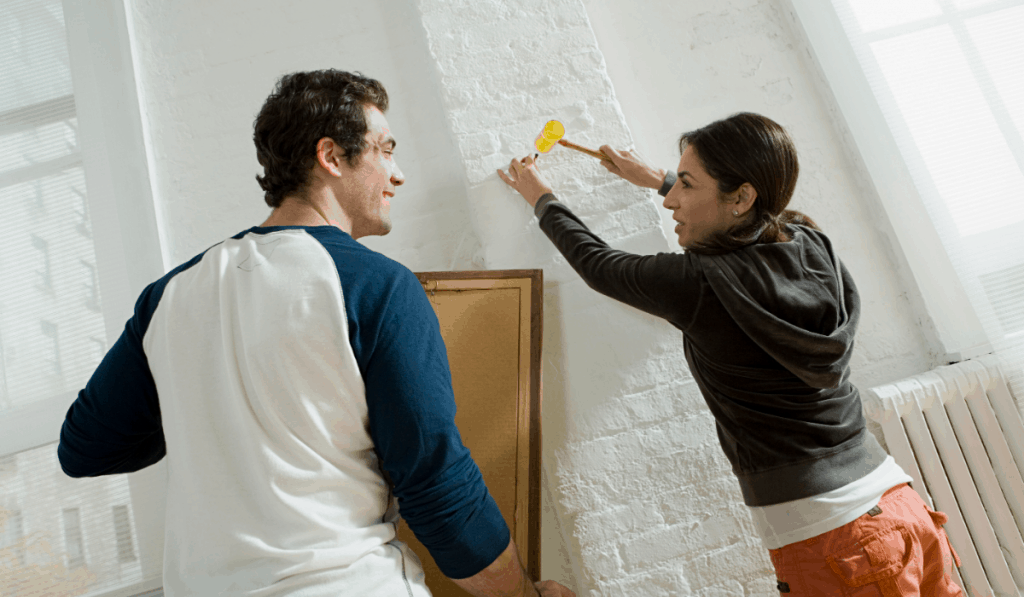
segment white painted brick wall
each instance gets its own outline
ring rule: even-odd
[[[582,4],[577,0],[533,0],[515,3],[485,3],[478,9],[444,0],[419,0],[430,50],[438,67],[447,114],[467,175],[468,195],[488,268],[544,267],[546,273],[545,396],[545,472],[554,479],[556,507],[562,525],[578,548],[576,589],[583,594],[619,594],[631,579],[645,579],[672,595],[687,594],[694,585],[680,567],[695,556],[751,540],[751,528],[743,529],[734,507],[739,494],[714,435],[714,426],[685,367],[680,334],[672,326],[602,297],[585,286],[538,230],[530,208],[496,178],[495,169],[530,151],[529,144],[547,119],[558,118],[567,126],[567,138],[595,147],[603,142],[627,147],[632,141]],[[658,223],[659,197],[611,177],[591,158],[559,147],[542,158],[543,170],[560,197],[609,243],[641,254],[671,249]],[[728,570],[728,578],[748,583],[769,573],[762,553],[743,568]],[[708,481],[717,478],[728,481],[722,492],[707,493]],[[664,520],[662,509],[689,514],[671,523]],[[485,102],[466,101],[482,93]],[[681,491],[684,487],[698,488],[688,496]],[[500,151],[492,135],[492,130],[501,140]]]
[[[864,316],[854,360],[856,383],[880,383],[924,371],[929,357],[907,297],[914,292],[889,265],[892,252],[878,232],[869,189],[842,151],[844,141],[819,98],[799,45],[771,0],[705,2],[593,0],[381,0],[375,3],[317,0],[287,4],[233,0],[139,0],[132,5],[137,67],[161,229],[172,265],[265,217],[251,137],[251,121],[279,74],[328,66],[359,71],[384,81],[393,99],[388,117],[400,142],[397,158],[409,181],[392,202],[393,233],[360,240],[415,270],[538,268],[545,269],[543,573],[587,595],[775,596],[769,560],[756,537],[702,399],[684,362],[679,331],[658,320],[597,294],[580,281],[540,231],[527,204],[496,178],[494,170],[525,153],[546,119],[563,120],[570,139],[589,146],[635,144],[660,167],[673,167],[678,158],[674,143],[679,133],[741,109],[760,111],[782,122],[796,137],[803,170],[794,205],[824,223],[856,276],[864,298]],[[592,158],[558,147],[542,159],[544,171],[562,199],[614,247],[640,254],[673,249],[671,226],[658,196],[613,179]]]

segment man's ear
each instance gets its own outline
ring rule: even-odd
[[[340,167],[340,161],[345,159],[342,151],[334,142],[330,137],[324,137],[319,140],[317,144],[317,160],[320,166],[333,175],[339,177],[342,175]]]

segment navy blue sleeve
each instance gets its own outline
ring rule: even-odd
[[[404,266],[372,305],[356,302],[355,309],[372,309],[372,313],[354,314],[359,324],[349,330],[365,381],[370,433],[385,471],[390,476],[403,518],[446,576],[458,579],[472,576],[490,564],[508,547],[510,531],[455,425],[455,403],[447,354],[436,316],[419,280]]]
[[[167,284],[174,276],[198,263],[206,252],[177,267],[144,289],[136,303],[133,316],[127,321],[124,331],[108,352],[67,413],[60,434],[58,459],[65,474],[72,477],[86,477],[133,472],[154,464],[165,456],[166,450],[157,391],[142,344],[142,340]]]
[[[67,413],[60,434],[58,458],[64,473],[72,477],[86,477],[133,472],[158,462],[166,453],[156,389],[141,342],[162,286],[154,283],[145,290],[136,305],[135,313],[128,321],[122,334],[105,356]]]

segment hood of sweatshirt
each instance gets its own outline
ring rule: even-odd
[[[847,379],[860,311],[859,298],[852,278],[835,253],[829,239],[823,234],[804,226],[790,224],[786,227],[792,238],[790,242],[752,245],[721,255],[698,255],[709,284],[737,324],[753,341],[793,374],[813,388],[836,388]]]

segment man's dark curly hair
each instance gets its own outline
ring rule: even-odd
[[[388,107],[387,92],[381,83],[357,73],[328,69],[316,71],[291,73],[281,78],[254,121],[254,138],[258,161],[264,169],[264,176],[255,176],[265,194],[265,201],[272,208],[279,207],[287,195],[306,190],[310,171],[316,162],[316,148],[319,140],[327,136],[343,149],[348,163],[354,166],[366,147],[365,136],[368,129],[364,108],[369,103],[385,113]]]

